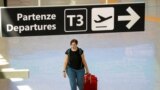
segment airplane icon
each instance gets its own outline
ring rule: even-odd
[[[114,19],[115,15],[114,17],[115,10],[114,12],[114,7],[103,7],[99,8],[92,8],[92,12],[91,23],[91,27],[92,31],[105,31],[114,30],[114,23],[115,17]]]
[[[100,23],[105,21],[111,18],[112,18],[112,16],[106,17],[104,17],[100,15],[97,16],[101,19],[99,20],[93,20],[97,23]]]

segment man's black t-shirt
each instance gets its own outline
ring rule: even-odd
[[[69,49],[64,53],[67,54],[69,58],[68,65],[69,66],[74,69],[78,70],[84,68],[84,66],[82,62],[82,58],[81,55],[83,54],[83,50],[79,48],[78,47],[77,51],[73,51],[70,49]],[[80,50],[82,51],[79,51]]]

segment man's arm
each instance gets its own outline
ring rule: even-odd
[[[64,76],[65,78],[66,76],[66,70],[68,62],[68,55],[65,55],[64,64],[63,70]]]
[[[88,66],[85,59],[84,53],[80,56],[82,57],[82,61],[84,65],[86,72],[86,73],[90,73],[88,67]]]

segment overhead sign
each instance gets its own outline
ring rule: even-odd
[[[145,8],[145,4],[143,3],[134,3],[130,4],[120,4],[94,5],[72,6],[68,6],[46,7],[29,7],[1,8],[0,11],[0,17],[1,21],[0,25],[1,31],[0,31],[3,37],[25,36],[29,36],[50,35],[55,35],[76,34],[85,34],[98,33],[119,32],[127,32],[140,31],[144,31],[144,24]]]

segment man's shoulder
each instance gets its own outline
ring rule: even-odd
[[[82,48],[78,47],[78,49],[83,50]]]
[[[77,48],[79,49],[79,53],[82,54],[83,54],[83,49],[81,48]]]

